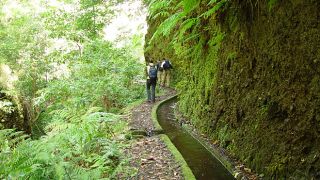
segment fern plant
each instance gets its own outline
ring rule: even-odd
[[[199,6],[200,2],[200,0],[183,0],[184,13],[187,14],[191,12],[191,11]]]
[[[80,123],[66,125],[62,128],[63,124],[56,124],[57,128],[52,125],[51,131],[44,137],[38,140],[27,139],[27,136],[20,132],[16,132],[13,130],[0,130],[0,176],[2,179],[9,178],[24,178],[39,179],[43,178],[56,179],[60,179],[66,177],[73,179],[77,179],[85,177],[95,178],[101,178],[106,173],[111,175],[113,171],[120,163],[120,152],[118,143],[112,140],[116,132],[108,133],[113,130],[112,126],[120,124],[124,127],[125,125],[118,116],[108,113],[92,112],[83,116]],[[118,131],[117,133],[122,133]]]
[[[202,17],[206,19],[216,14],[218,10],[221,10],[223,6],[227,3],[228,0],[211,0],[208,4],[208,6],[214,6],[208,10],[200,15],[200,17]]]
[[[207,130],[210,125],[203,122],[198,118],[203,116],[210,105],[210,101],[211,95],[214,90],[213,85],[216,81],[216,64],[221,43],[224,38],[224,33],[221,32],[219,26],[215,26],[220,16],[229,6],[232,1],[226,0],[213,0],[199,1],[186,0],[177,2],[170,2],[174,8],[168,9],[164,8],[164,11],[170,13],[170,16],[158,16],[151,21],[151,27],[147,36],[148,44],[145,51],[156,56],[168,56],[172,58],[174,63],[180,64],[175,71],[176,76],[179,76],[179,82],[176,89],[183,89],[183,93],[180,94],[181,98],[179,102],[179,106],[184,114],[190,117],[195,124],[200,128]],[[155,4],[150,4],[149,14],[151,18],[161,10],[157,9],[157,12],[151,12],[155,9],[151,7]],[[159,54],[154,52],[160,51]],[[162,3],[166,0],[161,0]]]
[[[201,33],[203,33],[199,26],[202,19],[207,19],[210,17],[214,16],[227,4],[228,0],[212,0],[207,3],[208,9],[204,12],[196,16],[189,14],[200,5],[200,1],[188,0],[181,1],[181,2],[176,4],[169,0],[162,0],[160,1],[152,1],[149,5],[149,14],[154,20],[161,15],[162,21],[153,34],[148,43],[149,46],[151,46],[155,43],[154,41],[158,40],[163,36],[168,37],[174,29],[177,32],[173,33],[172,44],[180,44],[184,47],[185,42],[188,41],[197,39]],[[176,7],[174,8],[170,8],[170,11],[165,5]],[[189,53],[181,52],[183,54],[187,54]],[[171,14],[170,17],[166,15]]]

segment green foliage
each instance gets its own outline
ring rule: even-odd
[[[271,37],[274,33],[273,29],[279,29],[284,22],[295,27],[295,18],[311,20],[307,22],[315,23],[316,5],[302,1],[280,1],[273,0],[263,1],[240,1],[209,0],[201,2],[200,6],[183,15],[185,11],[177,2],[169,4],[170,8],[164,8],[163,12],[159,9],[149,17],[149,28],[146,52],[153,58],[169,57],[175,65],[174,74],[178,82],[177,87],[179,95],[179,108],[190,120],[192,124],[208,135],[214,134],[221,144],[229,149],[252,168],[265,174],[266,178],[279,179],[286,177],[300,179],[313,179],[319,166],[317,142],[318,133],[312,127],[319,122],[319,117],[314,108],[318,101],[312,101],[314,105],[305,102],[304,98],[292,99],[288,89],[307,91],[312,99],[317,99],[319,90],[319,79],[314,69],[302,63],[301,59],[294,57],[288,59],[287,54],[277,48],[281,43],[271,50],[275,51],[270,54],[270,48],[266,48],[270,41],[278,42],[280,36]],[[290,78],[298,66],[291,66],[293,61],[301,65],[301,78],[305,80],[305,85],[299,86],[302,81]],[[317,31],[307,26],[298,26],[293,31],[303,31],[306,36],[318,37]],[[307,7],[299,13],[293,13],[300,4]],[[277,115],[284,117],[267,118],[273,109]],[[283,28],[282,35],[292,34],[293,30]],[[311,113],[297,118],[299,114],[309,108]],[[272,108],[270,104],[274,99],[282,103]],[[267,13],[278,5],[280,9],[271,15]],[[311,48],[300,48],[302,55],[305,50],[318,51]],[[264,67],[270,67],[277,69],[271,73]],[[293,17],[288,17],[283,12],[284,8]],[[286,49],[296,51],[295,47],[289,45]],[[293,42],[297,39],[293,36],[286,39]],[[288,146],[288,142],[294,142],[294,148]],[[313,38],[307,38],[311,42],[305,44],[314,44]],[[289,68],[293,69],[293,73],[284,70]],[[281,56],[287,61],[278,61]],[[169,1],[157,1],[163,4]],[[272,19],[269,23],[265,23],[267,19]],[[316,52],[312,58],[317,59]],[[227,35],[221,31],[226,29]],[[314,60],[314,66],[319,61]],[[261,14],[267,15],[262,18]],[[299,101],[300,105],[294,104]],[[288,85],[286,78],[290,81]]]
[[[163,13],[167,14],[174,9],[173,2],[172,0],[161,0],[163,1],[156,0],[152,0],[149,4],[148,10],[149,12],[149,16],[154,19],[157,19],[155,18],[159,17],[159,13]]]
[[[45,19],[48,29],[51,30],[50,37],[60,37],[62,36],[68,39],[73,40],[77,42],[81,42],[87,40],[87,38],[95,39],[101,36],[101,31],[105,25],[114,15],[114,11],[111,7],[116,4],[123,0],[104,1],[100,0],[86,0],[76,1],[73,0],[69,1],[65,1],[63,4],[74,8],[73,12],[66,11],[64,6],[58,7],[51,7],[50,5],[46,5],[46,11],[40,15]]]
[[[218,10],[222,10],[221,9],[227,2],[227,0],[212,0],[207,4],[210,5],[214,4],[214,6],[212,8],[200,15],[200,17],[203,17],[207,19],[207,18],[211,17],[211,16],[216,14]]]
[[[158,29],[154,34],[150,41],[151,41],[156,37],[160,35],[160,34],[165,36],[169,35],[171,31],[172,31],[174,27],[175,28],[177,24],[183,16],[184,15],[183,12],[179,12],[171,16],[162,23],[161,24],[158,28]]]
[[[113,102],[110,106],[105,108],[122,107],[137,98],[142,96],[142,89],[133,82],[135,75],[140,72],[140,67],[135,65],[136,60],[128,57],[124,50],[119,50],[112,48],[111,44],[101,41],[96,41],[87,45],[80,61],[71,66],[71,76],[68,78],[51,81],[47,84],[47,87],[38,92],[40,96],[36,100],[36,105],[43,107],[50,103],[45,112],[43,112],[40,121],[46,121],[45,131],[46,135],[37,140],[25,140],[12,131],[0,131],[3,137],[1,143],[0,156],[1,162],[7,162],[0,165],[1,178],[11,177],[14,178],[28,178],[37,179],[41,178],[58,179],[66,177],[77,179],[85,177],[89,178],[113,177],[115,169],[122,169],[118,166],[123,166],[126,164],[120,163],[120,149],[118,142],[111,140],[116,136],[124,131],[125,123],[119,119],[117,115],[104,112],[104,108],[95,107],[96,106],[104,106],[106,102],[101,101],[104,96],[109,98],[107,100]],[[19,141],[16,147],[11,144],[16,144]],[[105,51],[105,55],[100,53]],[[86,111],[87,107],[91,107]]]
[[[220,146],[225,147],[228,145],[227,142],[230,141],[230,137],[228,136],[230,136],[228,130],[228,125],[225,125],[223,128],[219,129],[219,131],[217,135],[218,137],[219,142],[220,140]]]
[[[208,5],[213,7],[194,18],[193,15],[188,15],[191,11],[199,6],[200,1],[187,0],[182,1],[182,3],[176,4],[170,0],[162,0],[160,1],[152,1],[149,6],[149,13],[152,19],[156,20],[156,19],[161,17],[162,21],[155,32],[154,32],[152,37],[149,42],[150,46],[153,41],[162,37],[160,35],[167,36],[170,34],[173,29],[177,29],[176,34],[173,39],[180,41],[187,38],[199,32],[198,26],[201,18],[206,19],[217,14],[219,10],[223,8],[226,4],[228,0],[213,0],[208,3]],[[195,31],[186,35],[185,31],[191,28],[192,26]],[[179,39],[176,39],[178,35]],[[182,34],[184,36],[182,39]],[[183,9],[183,11],[180,10]],[[176,27],[179,26],[179,28]]]
[[[126,159],[121,152],[123,148],[121,138],[125,133],[126,124],[116,113],[130,103],[144,97],[144,87],[136,82],[143,78],[143,65],[133,52],[142,45],[139,40],[140,36],[133,38],[135,44],[122,48],[116,48],[112,43],[102,40],[102,29],[113,14],[113,10],[109,7],[120,1],[98,1],[85,0],[77,1],[59,1],[64,5],[60,7],[50,7],[50,3],[38,2],[42,12],[38,12],[31,2],[23,1],[16,3],[25,7],[28,11],[17,10],[12,12],[12,17],[6,19],[1,7],[0,10],[0,62],[10,66],[17,78],[14,88],[15,94],[19,98],[25,117],[32,126],[32,139],[23,133],[12,130],[0,130],[0,179],[87,179],[114,178],[121,170],[126,169]],[[9,102],[3,102],[0,106],[7,111],[11,111]],[[0,7],[8,3],[1,1]],[[71,11],[64,7],[74,7]]]
[[[180,93],[180,99],[179,104],[181,111],[191,118],[193,123],[205,131],[209,130],[210,125],[206,122],[201,120],[201,117],[205,116],[210,108],[211,96],[213,91],[212,87],[215,82],[216,72],[216,64],[221,43],[224,38],[224,33],[222,33],[219,27],[214,25],[219,15],[229,3],[227,0],[214,0],[202,2],[198,1],[190,1],[174,2],[165,0],[153,1],[149,6],[149,12],[154,31],[148,40],[148,44],[146,51],[152,53],[158,51],[168,53],[166,56],[173,59],[173,62],[177,64],[175,71],[176,78],[180,80],[178,81],[177,88]],[[159,47],[159,42],[166,42],[167,44],[163,50],[157,50]],[[164,7],[165,4],[169,5],[171,8]],[[160,13],[165,14],[160,17]]]
[[[84,32],[86,32],[88,37],[93,38],[98,36],[98,32],[103,28],[106,20],[104,16],[106,16],[107,12],[108,9],[105,8],[104,3],[102,0],[98,0],[94,1],[90,0],[81,0],[80,3],[80,11],[83,13],[80,13],[76,20],[76,29],[79,30],[84,30]]]
[[[125,124],[114,115],[103,114],[103,118],[96,118],[96,111],[83,116],[78,123],[60,123],[50,126],[51,130],[47,135],[38,140],[30,140],[21,132],[15,132],[12,130],[0,130],[0,162],[0,177],[5,178],[9,177],[23,179],[27,178],[36,179],[46,178],[53,179],[67,177],[77,179],[85,177],[95,178],[100,178],[105,176],[110,177],[114,169],[119,165],[120,155],[119,146],[116,141],[110,139],[121,132],[115,132],[112,127],[120,125],[120,123],[123,128]]]
[[[186,32],[194,26],[198,26],[200,22],[200,19],[198,18],[189,18],[191,19],[186,19],[186,20],[182,22],[180,29],[177,33],[179,33],[176,38],[178,40],[176,41],[181,41],[186,42],[191,40],[199,36],[199,34],[195,34],[195,36],[190,36],[183,41],[183,40],[185,37]]]
[[[269,11],[270,10],[271,10],[278,1],[279,0],[268,0]]]
[[[198,7],[199,6],[200,0],[183,0],[184,13],[187,14],[193,10],[194,9]]]
[[[79,61],[72,64],[69,69],[71,74],[69,78],[50,82],[47,87],[39,92],[44,99],[38,99],[41,101],[52,99],[54,98],[56,102],[62,103],[61,106],[77,106],[84,107],[89,105],[96,106],[104,106],[108,110],[111,108],[122,108],[127,104],[143,96],[143,92],[142,87],[134,83],[139,74],[142,76],[143,68],[142,64],[136,62],[139,60],[132,57],[131,58],[129,53],[123,49],[118,50],[112,47],[111,44],[103,41],[96,40],[94,42],[86,44],[83,54]]]

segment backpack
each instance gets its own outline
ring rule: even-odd
[[[164,64],[163,65],[163,69],[166,70],[172,68],[171,63],[170,64],[169,60],[165,60]]]
[[[160,61],[157,65],[157,69],[160,71],[163,71],[163,67],[162,69]]]
[[[157,78],[157,68],[156,70],[155,66],[150,66],[149,73],[150,80],[151,79]]]

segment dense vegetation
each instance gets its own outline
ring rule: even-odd
[[[222,0],[144,0],[148,6],[149,14],[147,21],[149,25],[144,54],[148,59],[158,60],[164,57],[170,58],[174,65],[174,84],[179,93],[179,109],[190,121],[198,129],[262,176],[268,179],[320,179],[320,173],[320,108],[320,22],[320,2],[316,0],[292,0],[288,1],[268,0],[240,0],[236,1]],[[139,63],[143,35],[138,33],[124,40],[121,45],[106,41],[105,27],[115,15],[115,6],[124,0],[67,0],[47,1],[1,0],[0,5],[0,179],[84,179],[115,178],[120,173],[128,178],[135,170],[126,165],[127,160],[122,151],[125,145],[126,123],[122,118],[123,109],[131,103],[142,98],[144,94],[144,88],[139,83],[142,78],[143,64]],[[127,38],[124,34],[119,38]]]
[[[273,0],[265,1],[255,0],[234,1],[220,0],[192,1],[150,0],[148,23],[150,27],[146,38],[145,55],[157,59],[165,57],[170,58],[176,67],[175,71],[176,87],[179,92],[179,103],[180,111],[184,113],[197,128],[219,142],[220,145],[226,148],[235,156],[255,170],[268,178],[279,179],[285,178],[300,179],[319,178],[320,163],[319,154],[320,103],[319,99],[320,89],[319,72],[320,66],[319,61],[320,57],[319,48],[320,36],[319,13],[320,3],[315,0],[302,1],[298,0],[286,1],[277,1]]]
[[[104,40],[103,29],[115,14],[113,6],[122,1],[83,0],[79,1],[16,1],[6,0],[0,2],[0,62],[1,66],[0,89],[0,179],[86,179],[113,178],[118,172],[131,174],[130,169],[125,171],[126,167],[126,158],[120,153],[124,146],[124,136],[126,132],[126,122],[122,120],[120,113],[122,109],[132,102],[142,98],[144,94],[144,88],[136,81],[142,78],[143,66],[137,53],[142,44],[142,34],[137,34],[131,39],[126,39],[127,44],[120,48],[113,43]]]

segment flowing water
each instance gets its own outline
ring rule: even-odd
[[[175,121],[174,111],[174,107],[176,103],[176,99],[173,99],[164,104],[159,108],[158,113],[158,119],[160,124],[164,130],[166,135],[168,135],[170,139],[182,155],[191,169],[197,180],[233,180],[234,178],[229,172],[206,148],[181,127],[177,121]]]

